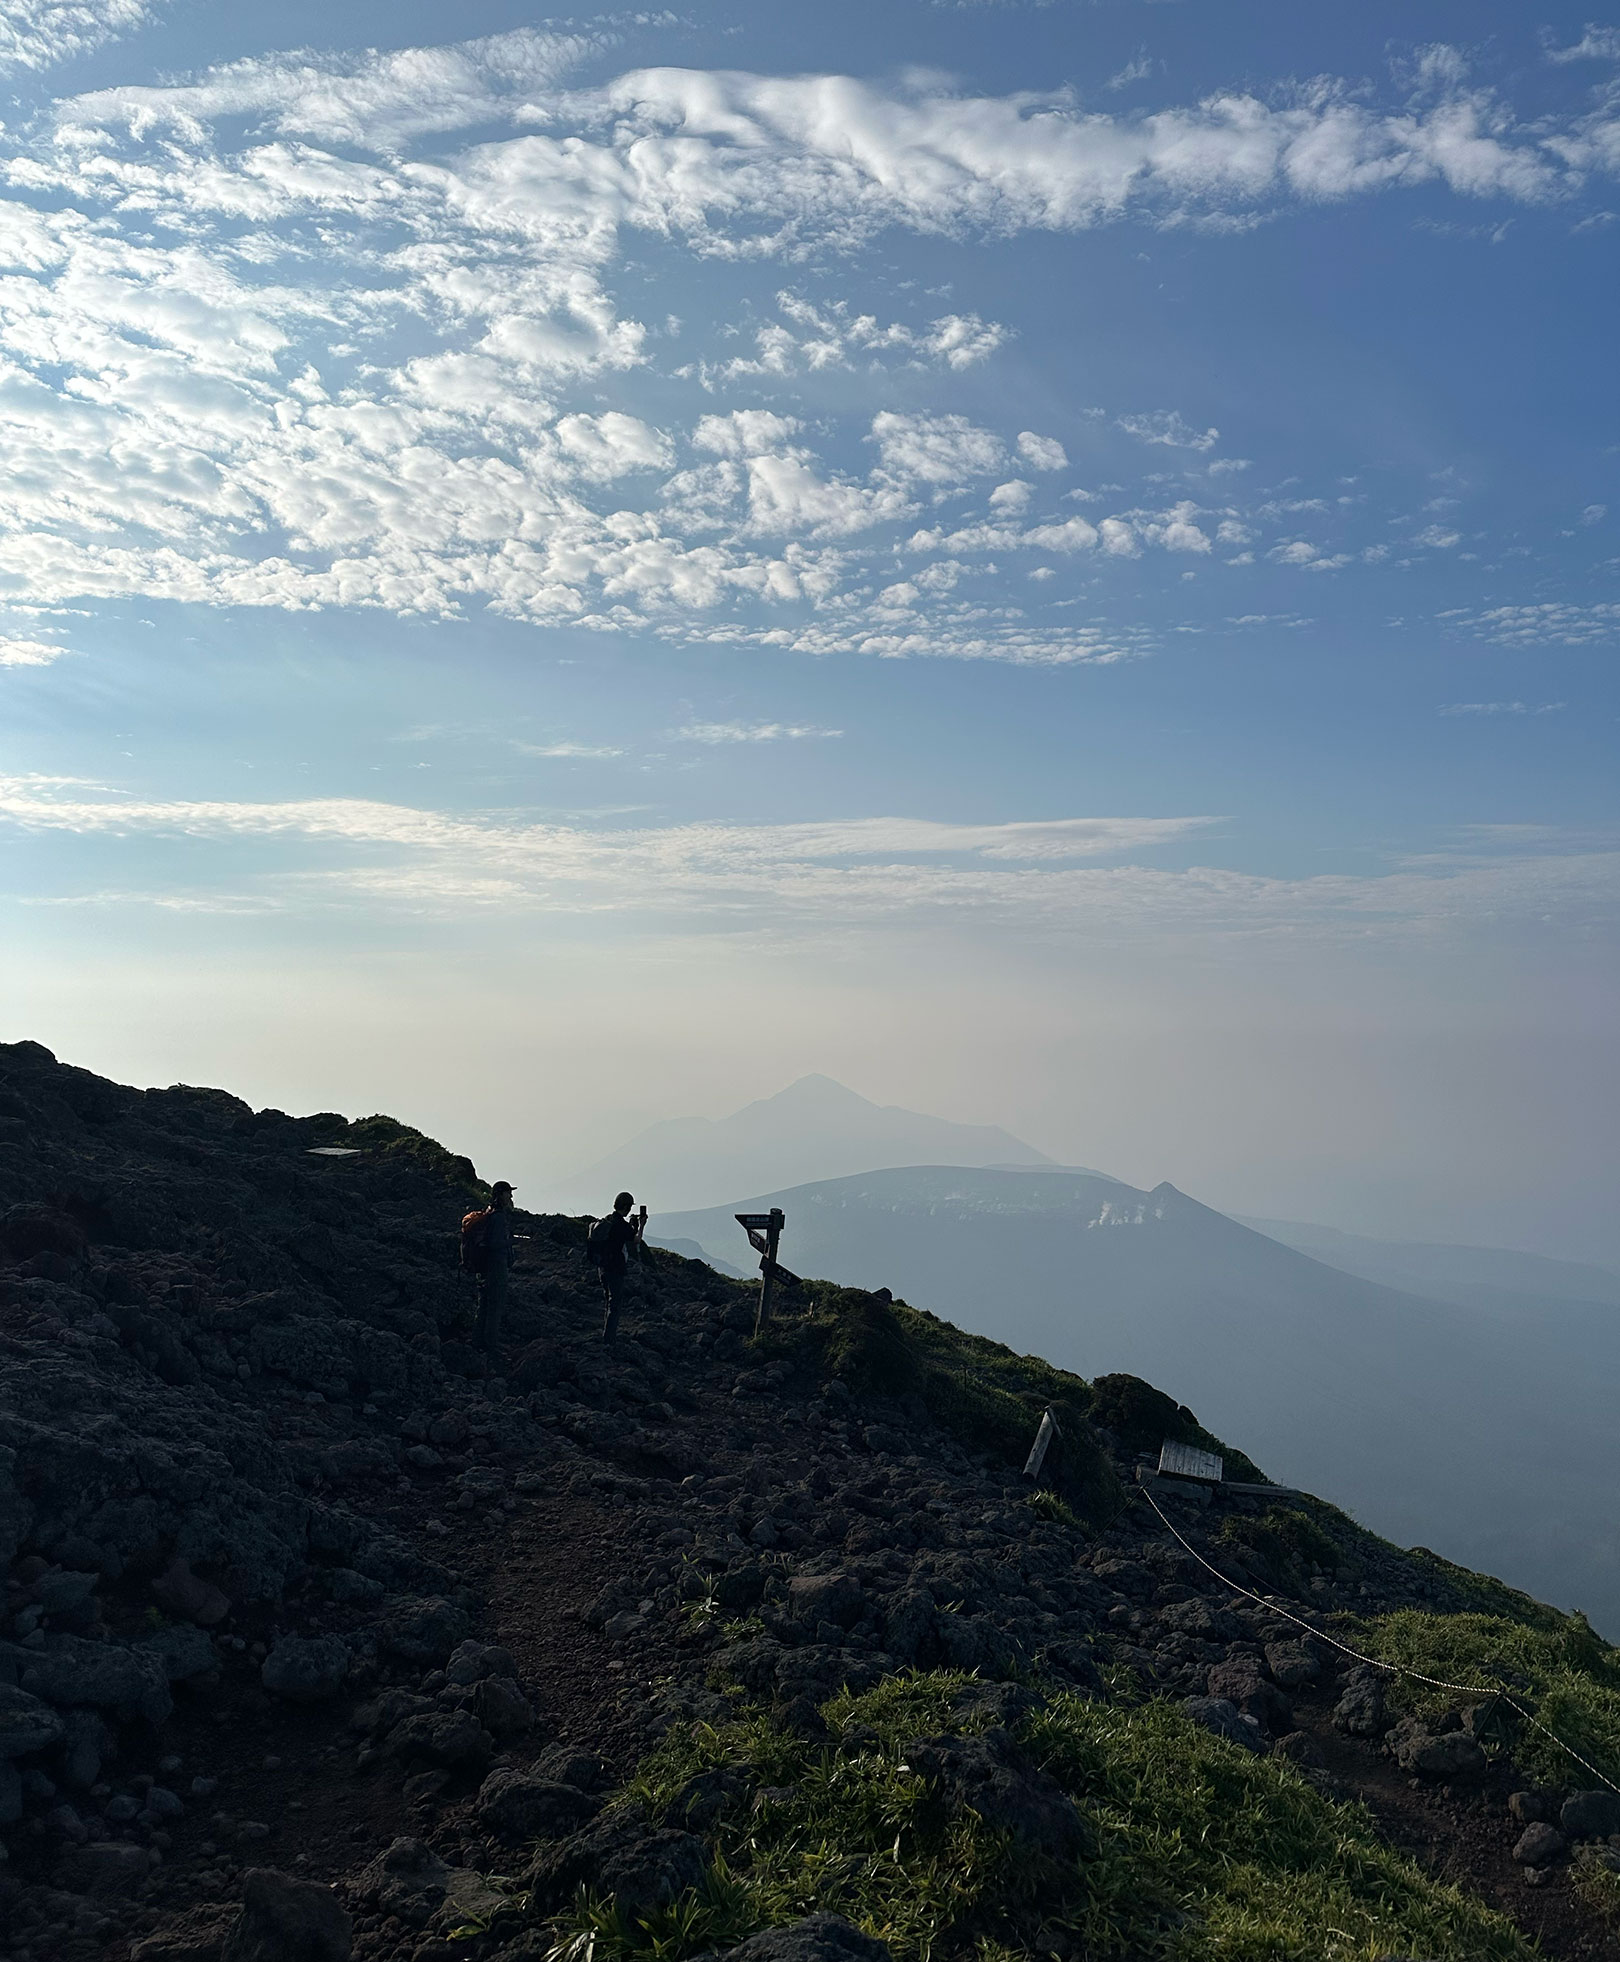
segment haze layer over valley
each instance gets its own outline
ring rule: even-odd
[[[787,1216],[784,1264],[860,1287],[886,1286],[979,1332],[1085,1372],[1130,1371],[1162,1385],[1220,1434],[1245,1437],[1271,1476],[1334,1493],[1378,1532],[1435,1548],[1620,1629],[1620,1571],[1605,1473],[1620,1364],[1620,1279],[1602,1270],[1498,1249],[1403,1246],[1306,1226],[1276,1228],[1322,1251],[1317,1258],[1202,1205],[1167,1183],[1144,1192],[1095,1171],[1007,1164],[897,1165],[791,1186],[737,1185],[723,1204],[668,1209],[650,1185],[653,1237],[743,1268],[754,1264],[732,1214],[780,1205]],[[787,1156],[803,1084],[710,1127],[674,1124],[649,1135],[681,1139],[680,1190],[691,1191],[731,1175],[745,1136],[769,1163]],[[877,1148],[869,1103],[814,1078],[816,1108],[852,1125],[842,1147],[856,1163]],[[967,1131],[903,1112],[882,1112],[893,1139]],[[592,1191],[603,1192],[633,1161],[629,1150],[604,1159]],[[835,1121],[819,1129],[812,1149],[825,1160],[841,1149]]]

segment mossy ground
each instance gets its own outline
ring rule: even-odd
[[[713,1861],[705,1887],[641,1924],[583,1899],[558,1935],[559,1946],[608,1958],[674,1962],[819,1909],[837,1911],[890,1944],[898,1962],[1081,1955],[1105,1962],[1363,1962],[1393,1954],[1425,1955],[1439,1962],[1527,1962],[1532,1951],[1507,1921],[1423,1872],[1384,1843],[1362,1808],[1325,1799],[1286,1761],[1255,1757],[1197,1727],[1178,1707],[1158,1700],[1130,1707],[1059,1696],[1024,1726],[1022,1748],[1074,1797],[1090,1833],[1091,1851],[1067,1864],[1038,1857],[964,1808],[948,1806],[907,1764],[907,1742],[934,1732],[983,1728],[992,1717],[952,1714],[972,1679],[943,1673],[891,1679],[863,1696],[841,1695],[824,1708],[832,1741],[816,1745],[775,1728],[765,1713],[742,1713],[734,1723],[673,1733],[643,1766],[629,1793],[656,1817],[678,1825],[680,1794],[695,1773],[729,1768],[744,1787],[708,1833]]]

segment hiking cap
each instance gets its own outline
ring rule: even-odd
[[[513,1186],[507,1181],[496,1181],[491,1189],[493,1194],[499,1194],[504,1193],[510,1196],[514,1190]]]

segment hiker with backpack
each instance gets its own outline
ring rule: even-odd
[[[492,1359],[497,1354],[507,1294],[508,1279],[514,1251],[513,1187],[507,1181],[497,1181],[491,1188],[491,1206],[465,1215],[461,1224],[461,1267],[474,1275],[477,1285],[477,1317],[475,1341]]]
[[[593,1223],[587,1238],[586,1259],[599,1270],[605,1301],[603,1343],[612,1346],[616,1340],[622,1295],[628,1276],[629,1255],[640,1249],[647,1219],[647,1208],[643,1205],[638,1216],[631,1216],[630,1209],[634,1203],[630,1192],[621,1192],[616,1196],[611,1214]]]

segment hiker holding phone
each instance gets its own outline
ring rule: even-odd
[[[638,1214],[632,1214],[633,1196],[628,1192],[621,1192],[615,1198],[612,1212],[594,1223],[587,1238],[586,1257],[598,1270],[604,1291],[603,1343],[612,1347],[616,1339],[622,1296],[627,1281],[630,1254],[640,1250],[648,1216],[646,1206],[642,1205]]]

